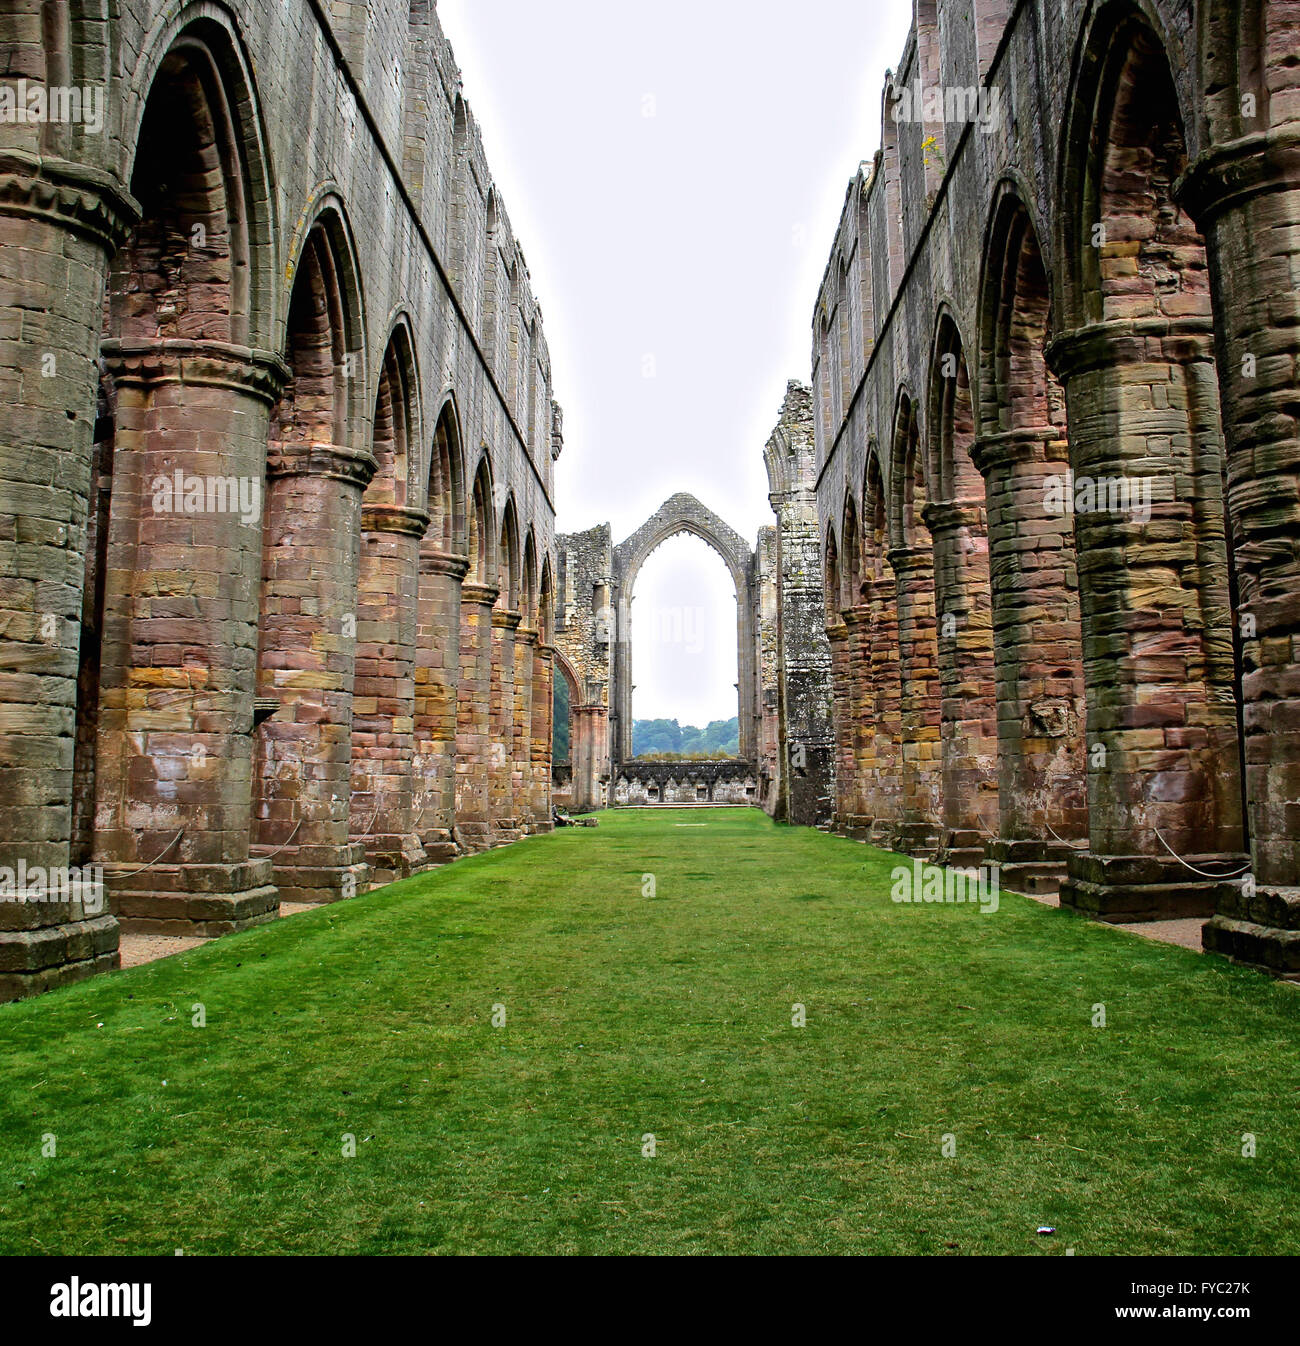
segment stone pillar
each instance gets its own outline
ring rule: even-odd
[[[138,342],[106,341],[101,348],[117,390],[114,480],[106,565],[96,788],[96,859],[103,864],[114,910],[123,926],[159,932],[214,935],[275,918],[279,906],[270,860],[252,854],[252,741],[262,544],[262,499],[269,414],[287,372],[278,357],[219,342],[161,339]]]
[[[934,543],[939,673],[942,697],[942,833],[939,863],[962,866],[978,865],[984,860],[986,844],[998,836],[998,762],[997,711],[986,517],[981,501],[952,501],[926,505],[923,517]]]
[[[833,821],[837,830],[846,831],[851,826],[856,782],[855,733],[850,667],[849,630],[844,620],[829,621],[826,626],[831,662],[832,713],[835,747],[835,799]]]
[[[442,553],[427,543],[420,548],[416,643],[414,725],[415,755],[415,829],[430,863],[444,863],[454,858],[457,699],[460,670],[459,640],[460,636],[461,586],[468,569],[467,559]]]
[[[531,718],[531,738],[530,749],[532,772],[531,803],[534,832],[548,832],[553,830],[551,788],[554,700],[554,647],[543,642],[539,637],[532,650],[533,706]]]
[[[1087,834],[1087,803],[1084,755],[1084,687],[1072,516],[1048,510],[1050,492],[1069,477],[1069,447],[1062,430],[1050,424],[979,437],[972,452],[975,464],[985,479],[997,707],[998,839],[988,845],[988,857],[1000,865],[1000,883],[1011,890],[1039,894],[1057,892],[1070,852]]]
[[[1242,856],[1241,793],[1222,485],[1221,437],[1210,320],[1199,316],[1113,319],[1063,336],[1048,351],[1067,392],[1088,710],[1089,766],[1089,850],[1070,855],[1061,902],[1112,921],[1213,913],[1223,884],[1202,874],[1227,872]]]
[[[896,581],[891,571],[878,579],[868,579],[862,583],[862,593],[869,610],[870,654],[869,684],[872,689],[872,721],[868,726],[862,788],[867,810],[872,820],[871,835],[873,842],[889,847],[899,844],[903,820],[902,747],[902,698]]]
[[[778,774],[784,816],[789,822],[807,827],[827,822],[834,796],[835,758],[829,647],[825,632],[820,530],[813,491],[807,488],[786,501],[774,496],[777,509],[778,711],[778,741],[776,751],[782,758]]]
[[[269,445],[263,552],[258,698],[262,713],[270,713],[257,731],[253,854],[270,858],[282,901],[321,903],[351,897],[365,890],[368,875],[363,846],[349,839],[350,762],[357,619],[356,611],[362,495],[376,467],[372,455],[345,446],[274,441]]]
[[[533,705],[534,690],[533,685],[534,653],[538,640],[538,631],[522,625],[516,630],[514,682],[515,696],[511,758],[512,776],[511,789],[515,804],[515,813],[522,834],[531,834],[535,829],[534,799],[531,742],[533,715],[543,713]]]
[[[870,786],[874,757],[874,688],[870,658],[870,609],[865,603],[841,609],[841,619],[846,633],[843,656],[846,686],[845,701],[849,738],[842,767],[843,782],[843,812],[839,830],[851,837],[866,839],[870,836],[873,820]]]
[[[928,857],[937,853],[940,831],[941,795],[941,698],[936,637],[934,563],[932,545],[891,548],[888,558],[897,580],[898,663],[901,669],[901,755],[902,817],[897,837],[898,847],[910,855]]]
[[[1295,412],[1300,365],[1300,127],[1292,124],[1213,148],[1194,163],[1185,178],[1183,199],[1206,240],[1221,354],[1218,364],[1227,455],[1228,503],[1243,655],[1242,697],[1245,740],[1245,780],[1253,870],[1249,881],[1224,890],[1204,936],[1205,947],[1291,977],[1300,976],[1300,635],[1300,445]]]
[[[601,704],[589,704],[571,708],[572,747],[574,811],[588,811],[604,807],[607,802],[604,788],[609,759],[609,708]]]
[[[10,149],[0,154],[0,496],[0,868],[68,869],[72,807],[75,718],[86,531],[97,379],[96,363],[109,258],[140,213],[137,204],[115,181],[94,169]],[[0,897],[0,1001],[18,998],[118,965],[118,929],[96,874],[81,875],[76,901],[23,903]]]
[[[408,877],[426,867],[428,861],[415,826],[415,761],[414,736],[416,631],[418,616],[419,546],[430,521],[426,512],[393,505],[363,503],[361,549],[357,609],[357,657],[353,709],[351,765],[351,836],[365,845],[374,885]]]
[[[466,851],[480,851],[490,848],[489,765],[490,741],[489,707],[492,677],[492,611],[499,590],[470,580],[461,586],[460,631],[460,671],[457,702],[455,825],[456,842]]]
[[[521,834],[513,788],[513,763],[515,696],[515,633],[521,621],[521,613],[497,607],[492,614],[491,631],[490,768],[490,809],[492,844],[499,845],[519,839]]]

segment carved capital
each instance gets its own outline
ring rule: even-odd
[[[1292,123],[1212,147],[1199,156],[1186,170],[1175,186],[1176,196],[1203,233],[1218,215],[1242,208],[1255,197],[1276,191],[1300,191],[1300,126]]]
[[[967,530],[983,531],[986,526],[986,512],[982,501],[953,500],[927,504],[922,511],[922,518],[934,538],[946,537]]]
[[[376,460],[367,451],[354,449],[348,446],[320,443],[301,443],[289,441],[271,441],[268,447],[267,474],[270,479],[292,476],[309,476],[337,480],[364,491],[377,469]]]
[[[483,584],[476,581],[467,581],[462,584],[461,599],[463,605],[490,607],[495,603],[500,591],[498,587]]]
[[[1046,360],[1063,383],[1078,375],[1101,368],[1161,362],[1190,363],[1213,360],[1213,322],[1211,316],[1187,315],[1174,318],[1162,316],[1115,319],[1086,325],[1056,338],[1046,348]]]
[[[361,521],[362,532],[388,533],[422,538],[427,531],[431,516],[426,511],[390,504],[369,504],[363,503]]]
[[[427,547],[421,547],[419,555],[419,569],[421,574],[442,575],[457,580],[464,580],[469,568],[469,562],[467,557],[446,553]]]
[[[974,464],[984,477],[990,477],[996,471],[1021,463],[1069,463],[1068,443],[1063,429],[1050,425],[1017,428],[1009,431],[980,435],[972,446],[971,454]]]
[[[149,387],[171,383],[226,389],[250,395],[270,406],[276,402],[291,372],[279,355],[231,343],[206,340],[160,338],[151,341],[107,339],[100,346],[101,356],[118,387]]]
[[[0,153],[0,214],[43,220],[56,227],[70,230],[100,245],[109,255],[118,249],[143,214],[140,205],[115,178],[101,170],[54,157],[39,157],[13,148]]]
[[[930,547],[912,545],[892,548],[887,552],[887,558],[896,575],[902,577],[933,569],[933,553]]]

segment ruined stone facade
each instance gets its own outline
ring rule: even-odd
[[[812,824],[829,815],[829,655],[822,628],[818,528],[813,487],[813,443],[808,388],[792,383],[766,454],[777,526],[761,530],[756,550],[694,496],[676,494],[626,540],[614,547],[608,525],[558,538],[557,669],[570,683],[572,757],[565,773],[566,801],[579,810],[612,803],[751,802],[784,819]],[[640,763],[633,758],[631,605],[639,572],[648,556],[667,539],[685,533],[699,537],[715,550],[729,570],[737,597],[737,640],[739,759],[737,763]]]
[[[617,770],[611,801],[615,806],[705,804],[756,805],[760,803],[759,784],[753,763],[741,759],[689,762],[642,761],[624,760]]]
[[[813,826],[829,821],[833,810],[835,769],[830,646],[825,629],[819,517],[816,494],[816,449],[811,390],[804,384],[790,382],[777,424],[764,450],[771,502],[778,524],[761,532],[759,553],[762,594],[759,631],[763,709],[763,740],[760,755],[769,785],[765,793],[768,810],[778,819]]]
[[[220,933],[274,917],[281,897],[321,903],[550,825],[554,462],[562,441],[540,311],[430,0],[380,0],[328,8],[313,0],[119,4],[56,0],[9,5],[0,34],[0,87],[60,115],[0,118],[0,874],[80,874],[84,882],[31,901],[0,900],[0,999],[115,966],[119,923],[161,932]],[[98,90],[104,122],[69,116]]]
[[[883,94],[883,146],[850,184],[813,319],[816,478],[833,672],[837,826],[918,855],[999,861],[1008,887],[1059,888],[1063,903],[1111,921],[1203,913],[1206,946],[1283,974],[1300,975],[1300,5],[1279,0],[1024,0],[917,0],[913,30]]]

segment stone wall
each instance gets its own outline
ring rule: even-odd
[[[968,0],[917,0],[913,30],[882,95],[882,148],[852,179],[812,319],[816,486],[834,688],[837,826],[941,860],[997,859],[1008,886],[1060,891],[1063,903],[1110,920],[1206,914],[1206,946],[1289,975],[1300,973],[1300,686],[1296,649],[1300,612],[1300,443],[1296,427],[1300,253],[1300,12],[1293,3],[1172,0],[971,5]]]
[[[614,680],[615,620],[611,600],[614,562],[610,527],[604,524],[580,534],[562,535],[557,539],[559,589],[555,640],[558,673],[569,681],[570,721],[570,788],[567,802],[577,811],[602,807],[608,802],[611,777],[611,696]]]
[[[0,84],[35,112],[49,95],[82,119],[0,121],[0,503],[0,872],[86,869],[68,901],[0,901],[0,997],[16,996],[115,965],[119,922],[155,931],[218,933],[274,917],[281,896],[323,902],[549,825],[555,459],[563,439],[539,305],[431,2],[395,0],[325,9],[317,0],[180,4],[126,0],[105,20],[94,7],[18,5],[0,30]]]
[[[752,805],[761,803],[759,778],[755,763],[736,759],[725,761],[708,760],[674,762],[635,759],[621,763],[616,774],[612,802],[617,806],[636,806],[698,804]]]

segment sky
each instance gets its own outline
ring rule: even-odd
[[[809,380],[812,311],[849,181],[880,144],[880,103],[884,72],[900,58],[911,18],[911,0],[654,0],[437,0],[493,172],[541,305],[557,397],[565,413],[565,448],[556,470],[557,528],[568,533],[608,521],[620,542],[678,490],[693,493],[749,540],[772,521],[762,455],[790,378]],[[634,603],[634,716],[702,723],[735,714],[735,596],[726,570],[707,548],[666,546],[641,571]],[[700,630],[727,634],[703,655],[641,651],[641,613],[701,608]]]

